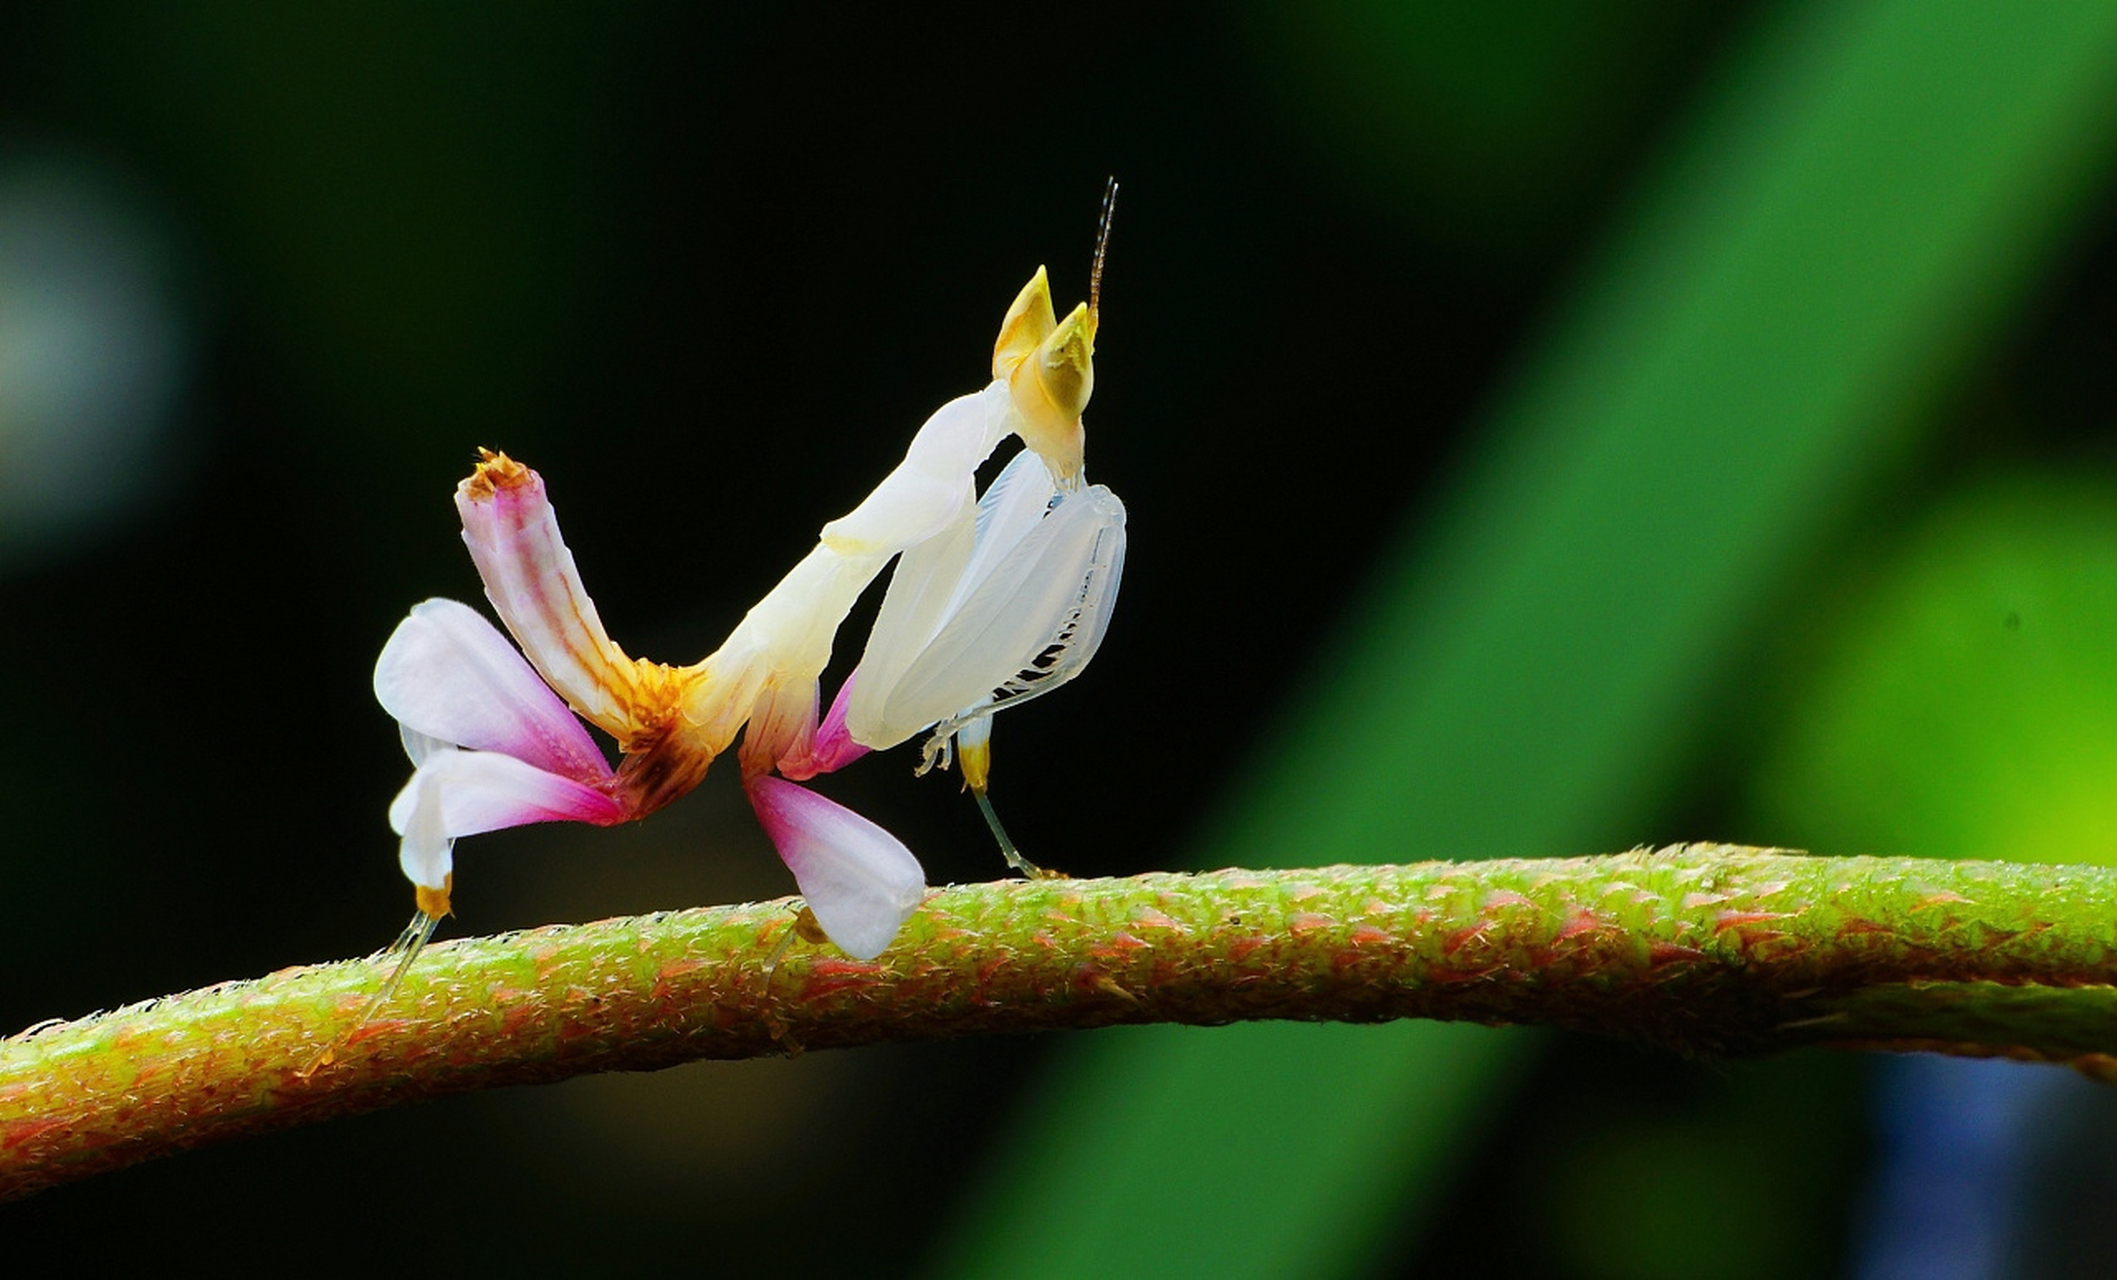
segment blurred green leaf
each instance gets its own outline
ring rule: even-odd
[[[1354,630],[1248,779],[1238,811],[1199,848],[1200,859],[1240,864],[1590,851],[1654,836],[1642,823],[1698,728],[1691,714],[1775,582],[1880,476],[1970,359],[1994,339],[2106,167],[2117,78],[2117,8],[2085,3],[2026,8],[1958,0],[1799,5],[1760,31],[1687,128],[1676,153],[1496,413],[1483,450],[1435,524],[1391,558]],[[1358,1270],[1388,1233],[1414,1231],[1482,1096],[1525,1042],[1481,1030],[1411,1024],[1363,1030],[1260,1025],[1199,1036],[1143,1034],[1090,1041],[1039,1091],[991,1178],[967,1202],[943,1270],[1018,1277],[1118,1272],[1329,1275]],[[1240,1146],[1236,1116],[1260,1119]]]
[[[2111,778],[2117,778],[2117,665],[2110,652],[2117,633],[2117,494],[2108,477],[2017,477],[1959,494],[1927,517],[1875,588],[1836,618],[1758,781],[1759,806],[1774,838],[1840,851],[2109,863],[2117,859],[2117,812],[2110,804]]]

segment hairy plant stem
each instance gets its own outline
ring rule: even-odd
[[[28,1031],[0,1043],[0,1197],[15,1196],[187,1147],[450,1093],[609,1071],[908,1039],[1153,1022],[1216,1024],[1249,1019],[1376,1021],[1408,1017],[1552,1025],[1615,1035],[1694,1055],[1758,1054],[1812,1043],[2065,1061],[2105,1079],[2117,1074],[2117,871],[2070,866],[1808,856],[1727,846],[1693,845],[1591,858],[1147,875],[1121,880],[1011,881],[938,890],[877,962],[852,962],[826,945],[786,940],[796,921],[786,902],[695,910],[455,941],[430,948],[376,1018],[355,1026],[388,967],[377,958],[283,971]]]

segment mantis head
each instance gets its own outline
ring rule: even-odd
[[[1006,382],[1021,423],[1016,434],[1043,459],[1062,490],[1078,488],[1083,468],[1084,433],[1081,416],[1093,392],[1093,350],[1098,316],[1088,303],[1079,304],[1061,320],[1055,316],[1046,270],[1040,266],[1008,311],[995,344],[992,371],[995,378]]]

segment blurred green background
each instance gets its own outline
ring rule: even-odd
[[[2117,861],[2117,663],[2117,9],[1936,0],[1171,6],[980,22],[857,6],[225,4],[0,9],[0,800],[14,819],[0,836],[0,1028],[379,946],[406,911],[382,810],[406,769],[366,683],[374,652],[411,602],[478,593],[447,496],[478,444],[508,449],[545,473],[603,617],[635,653],[691,661],[884,472],[927,411],[982,382],[998,315],[1038,262],[1079,297],[1103,175],[1125,182],[1106,287],[1090,459],[1132,510],[1130,575],[1108,646],[1067,698],[1008,718],[993,785],[1031,855],[1088,875],[1187,865],[1566,854],[1701,837],[1851,852]],[[79,1257],[124,1221],[134,1238],[345,1273],[409,1259],[459,1270],[850,1269],[863,1275],[1920,1274],[1906,1242],[1979,1226],[1949,1274],[2099,1274],[2115,1183],[2079,1150],[2117,1124],[2104,1096],[2049,1070],[1930,1076],[1844,1055],[1691,1065],[1592,1040],[1412,1024],[1128,1031],[717,1064],[455,1100],[165,1161],[0,1208],[10,1258]],[[782,893],[792,886],[727,779],[635,828],[501,832],[460,850],[459,929],[481,931]],[[894,756],[852,770],[831,790],[907,839],[938,883],[998,872],[974,809]]]

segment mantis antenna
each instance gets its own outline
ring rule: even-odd
[[[1092,262],[1088,308],[1091,319],[1099,319],[1100,289],[1114,212],[1114,203],[1120,186],[1113,174],[1107,180],[1099,218],[1097,240]]]

